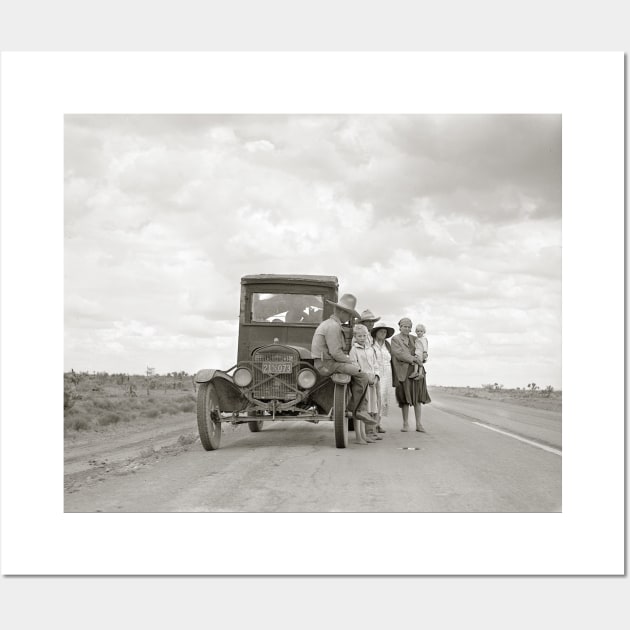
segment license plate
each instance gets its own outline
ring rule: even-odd
[[[292,363],[266,363],[262,362],[262,372],[268,374],[290,374],[292,371]]]

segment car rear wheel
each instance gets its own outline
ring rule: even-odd
[[[346,415],[346,408],[347,386],[346,384],[335,383],[334,391],[333,414],[335,438],[336,448],[346,448],[348,443],[348,419]]]
[[[264,422],[263,420],[259,420],[257,421],[250,421],[248,422],[249,430],[252,432],[259,432],[263,429]]]
[[[211,383],[204,383],[199,386],[197,398],[197,416],[199,435],[204,449],[208,451],[219,449],[221,440],[221,424],[220,420],[221,416],[216,391],[214,387]]]

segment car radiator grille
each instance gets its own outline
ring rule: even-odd
[[[295,350],[284,347],[275,347],[254,352],[252,357],[253,365],[253,384],[252,395],[258,399],[274,399],[289,400],[296,397],[297,375],[299,364],[299,355]],[[291,364],[291,369],[289,373],[269,373],[270,366],[281,365]]]

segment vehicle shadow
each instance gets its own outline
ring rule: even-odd
[[[246,424],[235,427],[223,426],[221,450],[227,449],[258,448],[272,447],[293,448],[319,446],[335,448],[333,424],[329,422],[324,422],[317,424],[301,421],[279,421],[275,422],[266,422],[262,430],[258,432],[251,432]]]

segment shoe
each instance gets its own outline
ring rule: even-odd
[[[408,428],[404,427],[401,430],[401,432],[407,432],[408,430]]]
[[[419,426],[421,427],[417,427],[416,430],[417,432],[421,432],[426,433],[426,431],[423,426]]]
[[[356,419],[363,421],[367,426],[376,426],[379,422],[364,412],[357,411],[353,414]]]
[[[383,438],[377,435],[373,435],[371,437],[375,440],[379,440],[377,441],[383,440]]]
[[[378,433],[382,433],[382,434],[386,433],[386,430],[385,430],[380,427],[378,427],[377,430]]]

